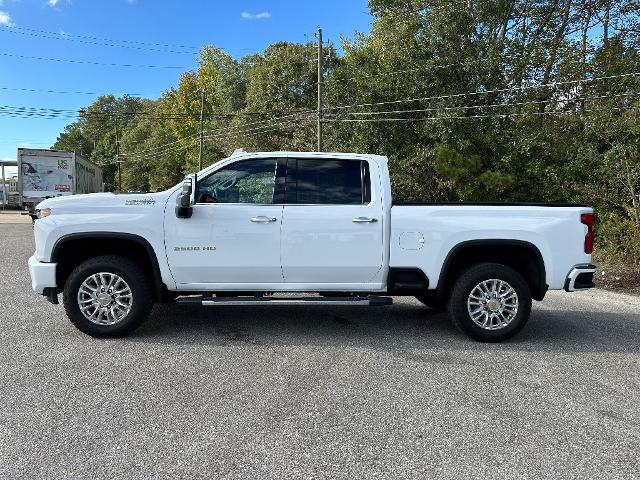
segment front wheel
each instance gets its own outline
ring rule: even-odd
[[[79,265],[69,276],[65,284],[63,296],[63,304],[68,317],[79,330],[94,337],[117,337],[126,335],[138,327],[148,316],[153,305],[153,293],[148,277],[137,263],[121,256],[101,256],[89,260]]]
[[[462,273],[455,282],[448,301],[448,310],[451,321],[460,330],[472,338],[486,342],[499,342],[510,338],[520,331],[529,319],[532,299],[529,287],[520,274],[505,265],[493,263],[482,263],[471,267]]]

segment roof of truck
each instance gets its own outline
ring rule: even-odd
[[[289,151],[256,152],[248,152],[238,148],[229,158],[244,157],[285,157],[308,158],[354,158],[358,159],[375,158],[381,161],[387,162],[387,157],[382,155],[364,154],[344,152],[319,152],[315,151],[311,152]]]

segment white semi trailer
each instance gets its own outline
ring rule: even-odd
[[[48,149],[38,149],[18,148],[17,154],[18,172],[18,187],[20,202],[22,209],[35,218],[35,206],[45,199],[55,197],[77,194],[93,193],[103,191],[103,178],[102,169],[73,152]]]

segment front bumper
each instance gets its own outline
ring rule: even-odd
[[[593,282],[593,277],[597,267],[591,264],[580,264],[574,266],[568,274],[565,281],[564,287],[565,291],[569,292],[588,289],[596,286]]]
[[[32,289],[39,294],[45,294],[45,289],[52,289],[56,287],[56,268],[57,264],[53,263],[46,263],[38,261],[35,256],[31,256],[28,261],[28,265],[32,283]]]

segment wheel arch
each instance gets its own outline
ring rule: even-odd
[[[460,242],[451,249],[444,260],[440,273],[436,290],[439,298],[446,299],[451,286],[457,275],[468,266],[483,262],[494,262],[503,264],[512,268],[522,275],[529,286],[532,296],[536,300],[542,300],[548,289],[544,259],[538,247],[527,241],[507,239],[480,239]]]
[[[97,256],[108,254],[120,255],[134,260],[151,273],[150,277],[153,282],[153,290],[157,301],[163,300],[168,289],[163,283],[158,259],[155,251],[147,239],[139,235],[121,232],[81,232],[64,235],[57,240],[52,249],[51,262],[57,264],[56,275],[57,290],[61,291],[68,276],[74,268],[84,261]]]

